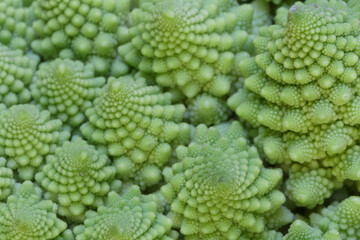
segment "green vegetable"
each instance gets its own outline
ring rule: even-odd
[[[305,5],[300,3],[295,5],[290,9],[287,22],[284,26],[275,25],[268,28],[269,37],[263,36],[259,37],[257,41],[269,41],[268,49],[256,56],[255,60],[248,60],[241,63],[241,68],[247,69],[254,66],[253,61],[260,67],[257,73],[250,75],[245,81],[246,88],[253,92],[244,97],[247,101],[237,104],[236,99],[247,93],[243,91],[238,93],[229,99],[229,106],[236,111],[238,115],[252,123],[256,126],[263,125],[275,131],[282,132],[290,131],[294,134],[282,134],[288,137],[282,141],[287,145],[288,157],[293,161],[301,163],[343,152],[355,139],[356,129],[350,126],[357,124],[357,115],[356,106],[357,100],[355,82],[358,72],[357,67],[359,63],[356,48],[359,44],[357,39],[360,29],[357,20],[343,10],[333,11],[325,6]],[[320,37],[312,27],[317,21],[323,28],[323,38],[316,40]],[[339,30],[332,35],[334,24],[337,24]],[[319,132],[320,138],[312,137],[312,132]],[[302,34],[301,29],[308,26],[307,31]],[[321,16],[329,16],[320,23]],[[313,51],[308,47],[307,43],[314,46]],[[340,112],[340,106],[345,109]],[[298,40],[300,45],[295,44]]]
[[[359,214],[360,204],[360,197],[356,196],[352,196],[340,202],[335,202],[326,208],[323,208],[320,213],[321,214],[313,213],[310,215],[310,219],[312,226],[319,228],[323,232],[332,231],[336,230],[340,233],[341,239],[351,240],[360,238],[360,218]]]
[[[320,213],[312,213],[310,216],[310,220],[311,226],[301,220],[297,220],[291,225],[288,233],[284,239],[287,240],[316,240],[320,239],[325,240],[339,240],[343,239],[350,240],[354,240],[359,238],[360,218],[358,213],[360,208],[360,198],[356,196],[351,196],[340,202],[334,202],[326,208],[323,208]]]
[[[299,206],[305,206],[309,208],[312,208],[319,204],[323,204],[325,199],[330,197],[334,190],[339,188],[343,185],[338,182],[332,175],[331,170],[326,168],[322,168],[315,162],[307,165],[293,164],[289,174],[289,178],[286,182],[287,189],[289,198],[295,202]]]
[[[170,157],[172,149],[171,143],[178,137],[190,130],[188,126],[184,132],[180,123],[184,114],[185,108],[182,104],[171,105],[171,93],[162,93],[159,87],[155,86],[148,86],[145,79],[139,75],[133,76],[129,76],[118,78],[110,78],[99,97],[94,102],[94,107],[89,108],[86,112],[89,122],[82,125],[80,130],[85,137],[98,145],[105,146],[109,155],[115,157],[114,162],[119,178],[126,181],[131,181],[139,185],[143,188],[157,184],[161,179],[161,170],[168,161]],[[182,128],[183,133],[179,133]]]
[[[77,59],[87,62],[93,63],[96,75],[109,75],[112,64],[119,64],[119,62],[111,62],[116,55],[116,46],[123,41],[124,29],[125,25],[128,21],[128,17],[130,4],[130,0],[123,0],[119,1],[115,0],[91,1],[85,0],[35,0],[33,7],[36,19],[33,25],[34,30],[40,37],[32,42],[32,49],[37,53],[47,59],[53,59],[59,57]],[[123,66],[123,74],[127,72],[127,66]]]
[[[2,157],[0,157],[0,201],[2,200],[6,200],[8,196],[12,193],[15,183],[13,172],[11,169],[6,167],[6,159]]]
[[[37,173],[35,178],[38,183],[47,191],[45,197],[59,203],[59,214],[67,217],[73,220],[82,220],[87,209],[97,207],[103,205],[105,197],[114,186],[116,188],[122,184],[119,180],[114,180],[116,169],[109,165],[110,161],[106,155],[97,151],[94,146],[88,145],[87,142],[77,137],[75,140],[64,142],[62,146],[56,149],[55,154],[47,157],[47,162],[42,171]]]
[[[249,147],[242,127],[238,122],[228,123],[209,128],[204,125],[199,125],[196,129],[194,138],[188,147],[182,146],[177,148],[177,156],[180,161],[164,172],[165,178],[168,184],[161,188],[161,192],[170,205],[171,210],[170,215],[174,222],[174,227],[179,228],[181,233],[185,235],[187,239],[238,239],[243,230],[258,233],[263,231],[265,227],[265,215],[273,212],[284,203],[286,197],[275,187],[281,182],[282,174],[281,169],[265,169],[255,147]]]
[[[21,180],[32,180],[35,174],[40,168],[46,156],[50,154],[54,153],[56,147],[63,141],[69,137],[69,133],[61,130],[62,125],[60,120],[50,120],[50,114],[47,110],[42,111],[35,105],[26,104],[24,105],[16,105],[6,109],[0,107],[0,124],[1,128],[0,133],[0,154],[6,158],[8,167],[15,170]]]
[[[64,60],[58,59],[52,62],[41,64],[39,69],[36,74],[36,81],[32,87],[31,92],[37,104],[50,111],[52,116],[75,128],[85,121],[86,118],[84,114],[87,109],[92,106],[93,100],[99,95],[101,87],[105,86],[105,79],[102,77],[94,77],[94,69],[92,65],[83,65],[83,63],[78,61]]]
[[[156,195],[142,195],[138,186],[133,186],[126,191],[126,193],[121,196],[114,192],[109,193],[107,205],[98,207],[97,212],[92,211],[86,212],[86,218],[83,225],[75,227],[74,231],[76,235],[76,240],[118,240],[122,239],[131,240],[141,239],[156,240],[168,240],[177,239],[177,234],[171,231],[171,227],[172,223],[170,219],[158,212],[158,200]]]
[[[202,94],[197,96],[194,100],[190,101],[190,103],[188,107],[190,122],[195,125],[202,123],[209,126],[219,124],[227,120],[229,113],[229,111],[224,100],[205,94]]]
[[[331,184],[337,180],[354,179],[354,174],[348,176],[337,174],[343,165],[347,164],[342,156],[359,138],[357,126],[360,122],[358,87],[358,76],[360,72],[359,50],[360,20],[355,17],[352,9],[343,2],[337,0],[331,1],[323,0],[317,1],[309,0],[304,3],[299,2],[291,7],[286,18],[278,18],[278,22],[283,19],[283,23],[260,29],[260,36],[254,40],[254,44],[259,54],[255,57],[245,59],[240,62],[239,67],[246,78],[245,83],[246,89],[241,89],[228,99],[228,106],[235,111],[238,116],[247,121],[256,127],[264,126],[255,141],[270,163],[282,163],[291,164],[298,163],[304,165],[315,161],[319,163],[318,170],[310,174],[310,170],[291,173],[288,185],[291,198],[300,206],[312,207],[323,202],[323,199],[331,195],[333,188]],[[310,198],[310,193],[305,194],[298,191],[305,191],[306,186],[298,187],[303,184],[311,186],[312,190],[306,190],[314,193],[318,198]],[[325,181],[315,180],[315,175]],[[333,181],[333,176],[339,177]]]
[[[360,240],[360,41],[360,0],[226,0],[0,0],[0,240],[256,240]]]
[[[67,224],[56,216],[57,209],[57,205],[51,201],[47,200],[42,200],[36,190],[32,182],[26,180],[17,190],[15,194],[9,197],[5,203],[0,203],[0,240],[6,240],[10,239],[19,240],[49,240],[53,239],[66,229]]]
[[[184,0],[180,2],[176,0],[158,1],[153,2],[142,0],[139,8],[132,11],[132,26],[128,31],[131,41],[119,47],[118,51],[127,63],[143,72],[155,73],[157,84],[164,86],[181,90],[189,98],[195,97],[198,93],[203,92],[216,96],[223,96],[229,92],[231,83],[237,78],[231,74],[235,67],[236,56],[247,42],[248,33],[239,29],[251,28],[252,20],[252,9],[250,5],[239,6],[233,1],[224,1],[212,0],[208,1],[198,0]]]
[[[31,41],[35,40],[35,30],[31,27],[34,17],[34,15],[30,6],[33,0],[2,0],[0,3],[0,43],[8,46],[13,49],[20,49],[24,54],[30,46]]]
[[[16,104],[21,104],[30,102],[31,98],[31,94],[28,88],[32,81],[33,77],[38,61],[36,57],[25,56],[20,50],[12,50],[6,46],[0,44],[0,101],[4,104],[9,107]]]
[[[301,220],[296,220],[295,222],[291,224],[288,234],[284,237],[284,240],[341,240],[340,233],[336,230],[331,230],[323,234],[318,228],[314,228],[308,225],[308,224]]]

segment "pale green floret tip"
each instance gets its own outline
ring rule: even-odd
[[[156,195],[142,195],[138,186],[132,186],[121,196],[114,192],[110,192],[108,196],[108,203],[104,206],[100,206],[97,210],[97,212],[92,211],[88,211],[83,225],[78,226],[73,229],[76,236],[76,240],[133,240],[138,239],[161,240],[175,240],[177,234],[171,230],[172,223],[170,219],[158,212],[158,206],[159,202]]]
[[[159,87],[155,86],[148,86],[145,79],[140,74],[117,78],[110,78],[99,97],[94,100],[94,107],[89,108],[86,112],[89,121],[81,126],[81,132],[88,140],[95,143],[106,147],[110,155],[115,157],[114,162],[119,178],[128,181],[133,181],[143,188],[157,184],[161,179],[161,170],[170,158],[172,149],[172,144],[178,141],[177,137],[181,137],[191,130],[185,127],[180,123],[185,111],[185,107],[181,104],[171,105],[171,93],[162,93]],[[185,130],[185,132],[180,132],[180,130]]]
[[[185,235],[187,239],[238,239],[244,230],[255,233],[261,233],[265,227],[265,216],[279,208],[285,200],[284,195],[275,188],[282,179],[282,172],[278,169],[265,169],[255,147],[249,147],[242,127],[238,121],[219,125],[215,127],[208,128],[204,125],[199,125],[196,129],[194,138],[188,147],[181,146],[177,148],[177,156],[180,162],[173,165],[171,170],[164,172],[167,184],[161,188],[161,192],[170,205],[171,210],[170,214],[174,222],[174,227],[179,228],[181,233]]]
[[[16,104],[22,104],[27,103],[31,101],[31,97],[30,90],[28,89],[33,79],[33,77],[38,61],[36,57],[25,56],[20,50],[12,50],[6,46],[5,46],[0,43],[0,70],[1,74],[0,81],[0,102],[4,104],[9,107]]]
[[[74,220],[82,220],[87,209],[97,207],[104,203],[104,198],[113,187],[121,186],[120,180],[114,180],[116,169],[110,165],[110,161],[105,154],[99,153],[94,146],[88,145],[87,142],[80,138],[76,138],[70,142],[66,141],[62,146],[57,148],[54,155],[48,155],[47,162],[42,171],[37,173],[35,178],[39,185],[43,187],[46,191],[45,197],[50,199],[59,203],[59,214]]]
[[[216,125],[227,120],[229,113],[229,111],[224,101],[223,100],[206,94],[201,94],[203,95],[198,95],[195,99],[191,101],[188,107],[190,122],[195,125],[203,123],[208,126],[212,125]]]
[[[0,239],[3,240],[11,239],[18,240],[52,240],[59,236],[66,228],[68,224],[56,217],[57,209],[57,205],[51,201],[47,200],[42,200],[36,193],[33,183],[29,181],[25,181],[17,190],[15,194],[10,196],[5,203],[0,203]]]
[[[42,165],[46,156],[53,153],[58,145],[69,137],[69,133],[60,130],[62,125],[60,120],[51,120],[49,111],[40,111],[36,105],[25,104],[27,105],[15,105],[10,108],[0,111],[0,125],[3,126],[0,132],[0,152],[3,153],[7,161],[7,167],[15,170],[18,177],[23,180],[31,180]]]
[[[127,34],[124,30],[125,25],[129,23],[130,4],[130,0],[118,1],[113,0],[97,1],[43,0],[36,0],[33,6],[33,10],[36,18],[33,24],[33,28],[40,37],[31,43],[32,50],[46,59],[54,59],[60,57],[81,60],[84,62],[94,64],[95,75],[109,75],[110,71],[113,67],[112,59],[116,57],[116,47],[121,43],[128,40]],[[119,74],[126,74],[129,69],[125,67]]]
[[[157,85],[178,89],[189,98],[194,98],[200,93],[204,92],[217,97],[226,95],[230,90],[232,82],[238,77],[236,73],[235,64],[238,55],[245,45],[248,39],[248,34],[246,30],[251,29],[253,11],[250,5],[239,5],[235,3],[223,3],[215,0],[205,1],[195,1],[185,0],[181,2],[173,0],[148,2],[140,0],[140,7],[132,12],[132,25],[129,31],[130,41],[120,46],[118,52],[128,64],[143,72],[155,73]]]
[[[41,64],[39,69],[36,74],[37,77],[35,82],[31,87],[31,93],[35,100],[41,107],[50,111],[53,117],[60,119],[63,123],[72,127],[77,127],[86,120],[85,111],[92,106],[92,102],[99,94],[101,89],[105,84],[105,79],[102,77],[94,77],[94,69],[92,65],[84,65],[80,61],[64,60],[58,59],[54,61]]]

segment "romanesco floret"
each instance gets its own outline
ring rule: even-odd
[[[41,111],[39,109],[36,105],[27,104],[23,105],[15,105],[7,109],[0,109],[0,154],[6,158],[8,167],[16,171],[20,179],[27,180],[32,180],[36,172],[41,167],[44,160],[47,155],[54,153],[56,147],[63,141],[69,137],[69,133],[61,130],[62,124],[60,120],[54,120],[50,119],[50,114],[47,110]]]
[[[326,240],[355,240],[360,238],[360,218],[359,214],[360,204],[360,197],[356,196],[351,196],[340,202],[334,202],[326,208],[324,208],[318,213],[314,213],[310,214],[310,220],[311,226],[301,220],[297,220],[291,225],[288,233],[284,239],[287,240],[319,240],[317,239]]]
[[[30,90],[28,88],[32,81],[33,77],[38,61],[36,57],[25,56],[20,50],[12,50],[6,46],[0,44],[0,102],[4,104],[9,107],[16,104],[22,104],[30,102],[31,98]],[[1,12],[0,17],[1,19]]]
[[[265,169],[255,147],[249,147],[242,127],[239,122],[232,122],[208,128],[204,125],[199,125],[196,129],[194,138],[188,147],[183,146],[177,147],[177,156],[180,162],[174,164],[171,169],[164,171],[168,184],[161,188],[161,192],[170,205],[171,209],[170,215],[174,222],[174,227],[180,228],[181,233],[185,235],[187,239],[238,239],[242,231],[259,232],[263,231],[265,226],[265,215],[276,210],[284,203],[285,197],[276,187],[282,179],[282,171],[278,169]]]
[[[239,238],[237,239],[246,240],[283,240],[283,234],[277,230],[286,225],[294,221],[294,215],[290,210],[283,206],[279,207],[281,208],[275,209],[276,211],[275,212],[271,211],[267,213],[264,215],[265,219],[265,227],[263,231],[259,233],[250,232],[246,232]]]
[[[272,230],[268,231],[264,230],[266,231],[259,233],[245,233],[247,234],[240,236],[242,237],[238,239],[245,240],[283,240],[283,234],[280,232],[279,232]]]
[[[0,201],[5,200],[12,192],[14,188],[15,184],[15,180],[13,175],[13,171],[9,168],[6,167],[6,159],[2,157],[0,157]]]
[[[354,145],[346,150],[343,154],[334,156],[324,159],[323,164],[324,166],[331,167],[332,171],[332,174],[337,177],[337,179],[343,180],[348,179],[355,181],[358,181],[360,178],[360,163],[359,165],[360,157],[360,146],[358,145]]]
[[[138,186],[135,185],[130,188],[121,196],[114,192],[109,193],[107,204],[98,208],[97,212],[89,211],[86,214],[86,218],[83,225],[75,227],[74,231],[76,235],[76,240],[118,240],[122,239],[131,240],[145,239],[150,240],[174,240],[176,235],[171,230],[172,223],[170,218],[167,217],[158,212],[158,200],[156,194],[148,195],[142,195]]]
[[[35,100],[35,102],[42,106],[42,108],[50,111],[53,117],[62,120],[63,123],[68,124],[74,128],[78,126],[86,120],[85,111],[92,106],[92,102],[99,94],[101,89],[105,84],[105,78],[101,77],[94,77],[94,69],[92,65],[84,65],[81,61],[62,60],[58,59],[54,61],[41,64],[39,69],[36,74],[36,81],[31,87],[31,93]]]
[[[359,213],[360,209],[360,197],[356,196],[351,196],[340,202],[335,202],[326,208],[323,208],[320,213],[313,213],[310,215],[310,219],[312,226],[319,228],[322,232],[333,231],[335,230],[339,232],[342,239],[351,240],[355,240],[360,238],[360,217]]]
[[[10,196],[5,203],[0,203],[0,240],[7,240],[11,239],[16,240],[53,240],[63,232],[66,228],[68,224],[56,217],[57,209],[57,205],[49,200],[42,200],[41,198],[35,189],[33,183],[29,181],[25,181],[17,190],[15,194]]]
[[[34,15],[30,6],[33,0],[2,0],[0,3],[0,43],[8,46],[12,49],[20,49],[25,53],[30,46],[31,41],[35,40],[35,31],[31,26],[34,19]]]
[[[70,229],[66,229],[63,233],[54,239],[55,240],[75,240],[75,236],[72,230]]]
[[[179,135],[180,123],[186,108],[181,104],[171,105],[171,93],[162,93],[159,87],[155,86],[147,86],[145,78],[140,75],[129,76],[118,78],[110,78],[99,97],[94,102],[94,107],[90,108],[86,111],[86,115],[90,121],[81,126],[81,132],[87,139],[95,143],[106,147],[110,155],[116,157],[114,164],[120,179],[133,181],[142,188],[156,184],[161,180],[161,170],[170,157],[172,149],[171,144]]]
[[[296,4],[290,9],[286,23],[282,26],[274,25],[268,28],[270,37],[259,37],[259,42],[263,38],[268,40],[267,49],[254,58],[260,69],[245,80],[245,85],[252,93],[240,92],[232,97],[238,98],[243,94],[248,94],[247,100],[239,104],[233,104],[234,99],[229,98],[229,105],[241,117],[256,125],[263,125],[275,131],[282,132],[289,132],[293,134],[284,134],[283,140],[287,145],[287,151],[290,159],[299,162],[306,162],[342,152],[353,142],[356,129],[352,126],[356,125],[360,116],[360,112],[357,111],[358,99],[356,87],[357,81],[359,59],[356,49],[360,47],[358,37],[360,33],[359,20],[348,14],[342,9],[334,10],[326,6],[336,5],[336,0],[324,5],[304,4],[300,3]],[[253,67],[252,61],[244,61],[242,68]]]
[[[324,234],[317,228],[315,228],[310,226],[305,222],[301,220],[296,220],[291,225],[289,229],[289,232],[285,235],[284,240],[342,240],[338,231],[336,230],[331,230],[327,232]]]
[[[195,125],[201,124],[202,123],[208,126],[220,124],[222,122],[226,121],[230,113],[228,108],[224,100],[206,94],[202,94],[191,100],[188,106],[188,111],[190,122]]]
[[[104,0],[98,1],[90,0],[36,0],[33,6],[36,20],[32,26],[40,38],[32,42],[32,49],[40,55],[48,59],[53,59],[58,57],[78,59],[84,62],[90,62],[94,64],[96,75],[108,75],[113,63],[120,64],[112,59],[116,56],[116,48],[123,39],[125,34],[123,25],[127,23],[130,6],[130,0]],[[124,69],[126,74],[126,66]]]
[[[249,35],[248,40],[245,46],[244,45],[244,50],[252,54],[256,53],[255,52],[253,41],[258,35],[259,30],[261,27],[270,25],[272,21],[272,16],[270,12],[271,7],[270,7],[269,3],[263,0],[253,0],[251,3],[251,9],[249,6],[246,12],[248,16],[247,15],[246,19],[251,19],[251,23],[250,21],[251,26],[245,29]],[[238,64],[237,62],[234,64]],[[246,6],[245,3],[244,6]]]
[[[360,47],[360,20],[355,17],[345,2],[338,0],[331,1],[325,0],[317,1],[309,0],[304,3],[299,2],[291,7],[286,18],[282,24],[260,29],[260,36],[255,39],[254,44],[259,53],[256,57],[242,60],[239,66],[246,78],[245,83],[246,89],[241,89],[228,100],[228,105],[242,118],[246,120],[256,127],[265,126],[255,141],[270,163],[287,163],[296,162],[304,165],[318,159],[320,172],[332,172],[324,167],[339,168],[343,164],[329,163],[328,159],[344,152],[360,138],[357,126],[360,122],[358,83],[360,71],[359,51]],[[322,198],[307,200],[296,199],[296,203],[302,206],[313,207],[315,203],[320,204],[325,196],[330,196],[332,187],[326,186],[330,183],[326,181],[319,184],[309,181],[311,173],[302,171],[296,174],[296,181],[290,176],[292,183],[287,186],[303,182],[312,185],[312,191]],[[291,198],[295,199],[303,194],[293,193]],[[324,175],[318,172],[320,177],[324,179]],[[295,192],[300,190],[297,186]]]
[[[324,203],[324,199],[329,198],[335,189],[339,189],[342,185],[333,175],[331,169],[326,168],[322,168],[317,162],[313,162],[309,164],[293,164],[290,170],[288,179],[286,182],[286,187],[289,199],[293,200],[297,206],[304,206],[309,208],[313,208],[317,205]]]
[[[45,197],[59,203],[59,214],[74,220],[82,220],[87,209],[98,207],[104,203],[104,197],[111,191],[112,187],[116,188],[122,184],[119,180],[114,180],[116,169],[110,165],[110,161],[106,155],[97,151],[94,146],[88,145],[87,142],[77,137],[75,140],[64,142],[62,146],[57,148],[54,155],[48,156],[46,164],[41,171],[36,174],[35,179],[46,191]]]
[[[213,0],[208,1],[200,0],[168,0],[164,1],[140,1],[140,7],[132,11],[132,26],[128,31],[131,41],[119,47],[118,51],[127,63],[141,71],[155,73],[157,83],[162,86],[179,89],[189,98],[195,97],[198,93],[203,92],[216,96],[223,96],[229,92],[231,83],[234,79],[232,73],[236,56],[246,43],[248,34],[241,29],[248,25],[251,29],[252,15],[248,13],[250,5],[240,6],[235,3],[222,5],[223,1]]]

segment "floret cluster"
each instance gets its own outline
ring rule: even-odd
[[[360,0],[0,0],[0,240],[360,240]]]

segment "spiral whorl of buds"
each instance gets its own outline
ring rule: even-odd
[[[46,156],[54,153],[56,147],[63,141],[69,137],[69,133],[61,130],[62,125],[60,120],[51,120],[49,111],[40,111],[37,106],[28,104],[26,105],[15,105],[8,109],[0,110],[0,126],[2,126],[0,133],[0,151],[7,160],[7,166],[16,171],[21,179],[31,180],[36,172],[42,165]]]
[[[134,185],[130,188],[121,196],[114,192],[109,192],[107,204],[98,208],[97,212],[92,211],[86,212],[86,218],[83,225],[77,226],[74,230],[77,240],[118,240],[122,239],[131,240],[143,239],[152,240],[156,240],[160,239],[167,240],[172,240],[176,239],[177,234],[171,230],[172,223],[170,219],[158,212],[158,200],[155,194],[145,196],[141,194],[139,187]]]
[[[59,203],[59,213],[69,218],[80,219],[84,217],[85,211],[89,208],[93,208],[102,205],[105,197],[111,189],[111,187],[121,184],[119,181],[113,181],[116,173],[115,167],[109,166],[110,161],[105,154],[99,153],[94,146],[88,145],[87,142],[79,138],[77,138],[71,142],[66,141],[62,146],[56,149],[55,154],[47,157],[47,162],[42,171],[36,174],[36,180],[47,192],[45,196],[50,199]]]
[[[133,27],[128,30],[132,41],[119,47],[118,51],[127,63],[144,72],[155,72],[158,85],[179,89],[189,98],[195,97],[198,93],[203,92],[216,96],[222,96],[228,93],[232,82],[236,56],[246,43],[248,36],[247,32],[238,29],[242,29],[241,23],[248,21],[251,26],[252,16],[252,8],[248,5],[241,6],[235,3],[227,4],[222,1],[212,0],[208,1],[174,0],[147,2],[140,4],[140,8],[133,12]],[[242,16],[249,16],[248,20]]]
[[[264,215],[279,208],[285,200],[284,195],[276,189],[277,184],[281,181],[282,173],[280,169],[265,169],[255,147],[248,147],[242,127],[239,122],[228,123],[209,128],[204,125],[200,125],[196,128],[194,140],[188,147],[181,146],[177,148],[177,156],[181,162],[173,164],[171,169],[164,170],[165,178],[168,184],[162,187],[161,191],[166,200],[170,203],[171,209],[170,215],[174,220],[174,226],[180,228],[181,233],[194,239],[207,239],[212,236],[222,235],[222,239],[238,239],[242,231],[257,232],[264,231],[265,221]]]
[[[90,108],[86,111],[86,115],[90,121],[81,126],[81,132],[87,139],[98,144],[106,147],[110,155],[116,157],[115,162],[115,166],[118,174],[121,179],[133,181],[138,184],[143,188],[157,184],[161,178],[161,170],[170,157],[172,149],[171,144],[180,136],[191,129],[187,126],[184,132],[180,132],[181,126],[180,122],[185,111],[185,107],[181,104],[175,105],[171,104],[171,93],[162,93],[159,87],[155,86],[147,86],[145,79],[138,75],[134,77],[130,75],[118,79],[110,78],[99,97],[94,102],[94,107]]]
[[[105,79],[102,77],[94,77],[94,70],[92,65],[83,65],[83,63],[79,61],[63,60],[58,59],[54,61],[42,64],[37,72],[37,76],[35,84],[31,87],[31,92],[36,102],[42,106],[42,108],[47,109],[51,112],[52,116],[73,127],[79,126],[85,119],[85,110],[92,106],[92,102],[100,92],[101,87],[105,84]]]

